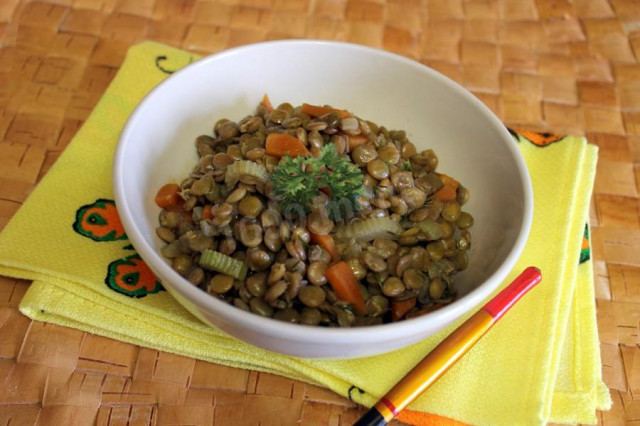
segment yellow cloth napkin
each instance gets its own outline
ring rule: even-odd
[[[144,43],[131,48],[119,72],[86,123],[49,172],[0,235],[0,274],[34,280],[20,307],[23,313],[34,319],[69,326],[132,343],[227,365],[270,372],[325,386],[360,403],[370,406],[464,319],[427,340],[393,353],[357,360],[306,360],[279,355],[250,346],[204,325],[189,314],[151,279],[121,229],[112,203],[111,164],[118,135],[130,113],[146,92],[174,71],[195,59],[191,54],[157,43]],[[530,170],[535,196],[535,213],[530,237],[520,261],[503,285],[511,281],[525,266],[536,265],[543,271],[543,282],[512,309],[452,370],[409,407],[413,410],[432,413],[473,424],[539,424],[550,421],[596,423],[595,410],[610,407],[610,398],[601,378],[591,266],[588,262],[577,268],[597,160],[597,149],[579,137],[556,138],[524,133],[528,138],[515,135]],[[430,421],[428,416],[416,416],[418,422]]]

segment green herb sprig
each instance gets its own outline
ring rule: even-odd
[[[329,195],[329,203],[327,210],[330,218],[334,220],[340,220],[345,210],[353,212],[358,210],[359,206],[357,199],[363,192],[363,181],[364,177],[359,167],[351,162],[348,157],[342,156],[337,152],[334,144],[329,143],[322,148],[319,157],[309,157],[297,156],[293,158],[286,156],[274,170],[270,177],[274,195],[281,201],[283,209],[301,207],[305,213],[309,213],[313,198],[326,188]]]

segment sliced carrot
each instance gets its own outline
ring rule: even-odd
[[[264,95],[261,103],[268,111],[272,111],[273,109],[273,107],[267,94],[265,93]]]
[[[438,175],[443,182],[444,186],[433,194],[442,201],[451,201],[456,199],[457,193],[457,189],[459,185],[459,182],[445,174],[440,174]]]
[[[409,310],[411,310],[416,304],[416,296],[411,298],[400,301],[395,301],[397,300],[392,301],[391,306],[391,311],[392,321],[397,321],[405,316]]]
[[[213,218],[213,215],[211,209],[212,206],[211,205],[208,205],[204,206],[202,211],[201,220],[207,220]]]
[[[346,118],[351,116],[352,114],[345,110],[338,109],[327,107],[312,105],[305,103],[303,103],[301,108],[302,112],[306,113],[312,117],[318,117],[332,112],[336,112],[340,118]]]
[[[338,297],[340,299],[353,305],[357,312],[363,316],[366,312],[365,303],[356,278],[348,264],[343,261],[341,261],[331,265],[326,269],[325,274],[332,288]]]
[[[267,136],[265,148],[267,154],[277,157],[282,157],[288,154],[292,157],[299,155],[309,156],[311,154],[301,141],[295,137],[288,134],[271,133]]]
[[[331,196],[331,188],[329,187],[323,187],[319,188],[319,191],[323,193],[329,197]]]
[[[163,186],[159,189],[155,197],[155,201],[158,206],[164,209],[174,209],[180,207],[182,200],[179,194],[180,190],[180,186],[174,183],[170,183]]]
[[[349,138],[349,151],[351,151],[356,148],[356,147],[367,143],[368,142],[368,138],[364,135],[360,134],[361,135],[350,135]]]
[[[310,232],[311,240],[312,244],[317,244],[324,248],[330,255],[333,261],[339,260],[339,253],[337,247],[333,238],[331,235],[321,235]]]

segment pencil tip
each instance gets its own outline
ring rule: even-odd
[[[377,409],[373,406],[353,425],[356,426],[382,426],[387,425],[387,422]]]

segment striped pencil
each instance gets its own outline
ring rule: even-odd
[[[385,425],[440,377],[468,351],[516,302],[532,288],[541,281],[541,274],[539,269],[534,267],[528,267],[510,284],[446,338],[418,364],[383,397],[354,424],[358,426],[372,426]]]

